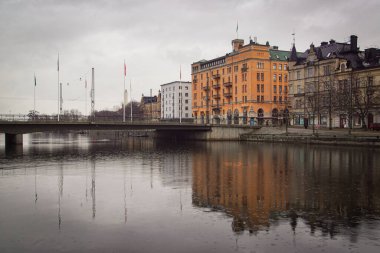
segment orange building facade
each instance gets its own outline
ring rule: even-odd
[[[244,40],[236,39],[232,41],[233,51],[223,56],[208,61],[204,60],[199,61],[192,64],[192,76],[193,116],[196,123],[233,124],[275,125],[283,123],[282,114],[286,108],[288,87],[288,59],[291,52],[279,50],[276,46],[271,47],[268,42],[264,45],[258,43],[250,40],[249,44],[244,45]]]

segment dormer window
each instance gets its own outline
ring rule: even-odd
[[[341,71],[345,71],[346,69],[346,64],[344,63],[343,62],[340,66]]]

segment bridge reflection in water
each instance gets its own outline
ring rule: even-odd
[[[81,249],[85,252],[131,251],[138,252],[273,252],[279,250],[283,252],[338,252],[346,252],[349,248],[363,252],[377,252],[380,226],[380,174],[379,151],[375,149],[231,142],[191,142],[185,143],[147,138],[122,138],[118,135],[96,136],[77,134],[39,134],[26,135],[26,144],[21,152],[7,153],[1,143],[5,136],[0,134],[0,252],[20,252],[29,249],[33,252],[60,251],[67,249],[74,251]],[[117,141],[104,141],[113,136]]]
[[[289,146],[275,144],[271,145],[243,144],[229,144],[225,145],[207,145],[193,155],[193,205],[202,208],[208,208],[213,211],[222,212],[233,218],[231,226],[236,233],[241,233],[246,230],[254,234],[261,230],[266,230],[271,226],[276,226],[278,220],[288,220],[292,230],[296,232],[298,220],[302,220],[309,228],[311,235],[319,230],[323,235],[333,237],[342,230],[350,230],[349,236],[351,241],[356,241],[361,222],[370,221],[380,215],[380,183],[379,156],[370,150],[337,148],[318,146]]]

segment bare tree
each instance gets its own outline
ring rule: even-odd
[[[361,120],[363,128],[367,128],[366,120],[365,120],[369,113],[374,107],[379,105],[380,99],[379,89],[378,85],[375,85],[373,76],[369,73],[363,76],[359,76],[356,72],[352,77],[353,84],[352,85],[352,89],[353,107],[355,112],[357,112]]]
[[[335,111],[336,103],[337,91],[335,81],[335,79],[333,74],[329,74],[322,77],[320,77],[320,88],[321,86],[319,105],[321,114],[328,115],[329,124],[329,128],[331,131],[332,127],[332,116],[334,109]]]

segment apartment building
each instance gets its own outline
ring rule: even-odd
[[[287,103],[288,81],[288,59],[290,55],[290,51],[279,50],[277,46],[270,46],[269,42],[262,44],[257,43],[257,40],[250,40],[248,44],[244,45],[244,40],[235,38],[232,42],[232,51],[223,56],[210,60],[202,60],[192,64],[192,97],[193,101],[192,105],[195,122],[200,123],[233,124],[245,124],[274,125],[283,123],[283,115]]]
[[[357,36],[351,34],[349,42],[337,42],[333,39],[328,42],[323,42],[317,47],[311,44],[309,49],[298,55],[294,44],[289,61],[289,107],[291,114],[291,124],[296,125],[315,125],[329,127],[365,127],[370,126],[375,122],[380,122],[380,92],[379,88],[380,82],[380,50],[375,48],[370,48],[363,51],[359,50],[357,43]]]
[[[192,86],[191,82],[174,81],[169,83],[163,84],[161,86],[161,119],[168,120],[187,120],[192,118],[192,99],[191,92]]]

